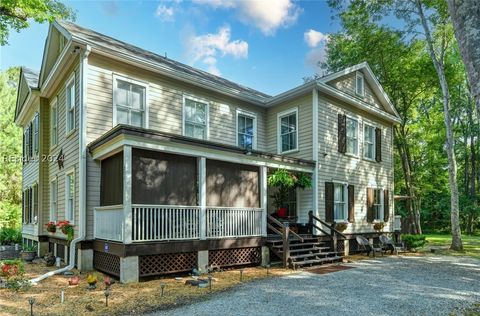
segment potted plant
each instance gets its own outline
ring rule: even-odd
[[[334,227],[337,231],[342,232],[346,230],[348,226],[348,223],[344,222],[338,222],[340,223],[335,223]]]
[[[70,223],[68,220],[58,221],[57,226],[60,228],[61,232],[67,236],[67,240],[69,241],[73,240],[74,234],[74,225],[70,224]]]
[[[373,225],[374,230],[378,232],[382,231],[384,227],[384,223],[382,222],[378,222]]]
[[[56,231],[56,226],[55,222],[51,221],[46,224],[45,223],[46,229],[49,233],[55,233]]]
[[[21,255],[22,259],[26,261],[27,262],[32,262],[35,258],[37,254],[37,250],[36,246],[30,246],[26,244],[25,243],[22,247],[22,250]]]
[[[276,171],[269,175],[267,181],[269,186],[277,189],[275,193],[271,195],[273,199],[272,205],[277,209],[277,213],[281,218],[286,216],[288,196],[289,190],[297,188],[302,188],[300,189],[309,188],[312,186],[311,177],[310,177],[304,173],[296,173],[290,172],[284,169],[277,169]]]

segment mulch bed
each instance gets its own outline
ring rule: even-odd
[[[341,271],[355,268],[351,266],[341,265],[331,265],[329,266],[323,266],[315,268],[309,269],[307,269],[304,271],[316,274],[326,274]]]

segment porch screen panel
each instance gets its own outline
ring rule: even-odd
[[[100,205],[103,206],[123,204],[123,151],[101,161],[101,174]]]
[[[197,205],[197,161],[195,157],[190,157],[151,151],[137,149],[133,149],[132,154],[132,204],[139,204],[170,205],[180,205],[193,206]]]
[[[206,202],[208,206],[239,207],[249,207],[256,208],[260,207],[259,167],[213,160],[206,160],[206,185],[207,197]]]

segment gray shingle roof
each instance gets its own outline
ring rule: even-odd
[[[68,31],[72,36],[77,37],[87,42],[93,46],[96,45],[100,45],[112,50],[121,52],[131,54],[144,59],[150,62],[158,63],[171,69],[171,70],[181,72],[215,84],[223,86],[230,89],[235,89],[240,93],[244,93],[261,100],[269,98],[270,96],[266,94],[223,78],[184,64],[157,54],[129,44],[70,22],[64,21],[57,21],[60,25]]]
[[[24,76],[27,83],[30,88],[36,89],[38,88],[39,72],[26,67],[22,67],[22,71],[23,75]]]

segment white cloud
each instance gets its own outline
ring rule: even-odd
[[[327,56],[326,51],[324,46],[321,47],[312,49],[307,53],[307,54],[305,58],[305,63],[313,68],[318,69],[318,64],[325,61]]]
[[[241,1],[227,0],[192,0],[198,4],[208,5],[216,9],[233,9],[237,10],[239,20],[248,25],[253,25],[261,30],[266,35],[274,35],[278,28],[283,27],[288,27],[292,25],[297,21],[298,17],[302,10],[290,0],[245,0]]]
[[[170,22],[174,21],[174,17],[175,11],[173,7],[168,7],[162,4],[159,4],[157,8],[155,14],[161,21],[166,22]]]
[[[304,39],[308,46],[312,48],[317,47],[319,43],[323,44],[327,42],[328,40],[328,35],[324,34],[321,32],[311,29],[304,33]]]
[[[216,75],[220,75],[220,71],[217,67],[217,58],[229,55],[235,58],[248,58],[248,43],[242,40],[231,40],[231,31],[229,26],[224,26],[219,29],[217,33],[201,35],[197,36],[194,34],[187,35],[184,43],[186,47],[188,57],[193,65],[198,62],[203,63],[207,68],[208,71]]]

